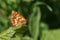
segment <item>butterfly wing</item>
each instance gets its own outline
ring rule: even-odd
[[[15,11],[12,11],[12,15],[11,22],[13,26],[22,26],[22,25],[27,23],[27,20],[21,15]]]

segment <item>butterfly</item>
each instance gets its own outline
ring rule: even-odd
[[[21,26],[26,24],[27,23],[27,19],[24,18],[26,17],[24,17],[20,14],[17,12],[13,10],[12,13],[11,22],[13,26]]]

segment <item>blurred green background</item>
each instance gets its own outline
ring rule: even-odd
[[[28,22],[25,27],[19,28],[21,29],[15,30],[17,31],[16,34],[17,32],[20,36],[23,35],[23,39],[20,40],[59,40],[60,40],[59,36],[60,38],[60,0],[0,0],[0,32],[1,32],[7,29],[12,26],[11,21],[10,23],[11,15],[12,10],[14,10],[18,12],[24,16],[28,21]],[[21,37],[17,37],[17,39],[17,40],[19,40],[18,38],[22,38]],[[16,40],[16,39],[15,38],[15,40]]]

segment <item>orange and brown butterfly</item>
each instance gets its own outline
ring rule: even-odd
[[[11,22],[13,26],[22,26],[22,25],[27,23],[27,19],[24,18],[26,17],[24,17],[20,14],[17,12],[13,10],[12,13]]]

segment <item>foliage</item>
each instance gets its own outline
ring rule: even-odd
[[[60,28],[60,10],[59,12],[60,8],[59,10],[60,6],[59,3],[60,5],[60,1],[58,0],[0,0],[0,33],[1,31],[0,36],[0,40],[60,40],[59,36],[60,38],[59,34],[60,35],[59,33],[60,29],[58,31],[58,28]],[[25,25],[23,25],[20,29],[20,25],[19,27],[13,27],[10,20],[11,20],[11,14],[12,10],[15,10],[24,16],[28,21],[29,22]]]

